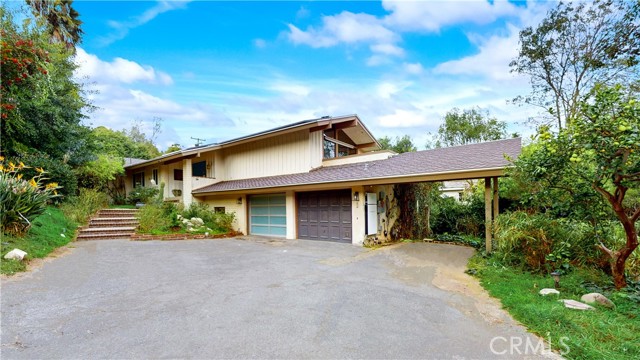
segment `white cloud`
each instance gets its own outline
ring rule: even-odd
[[[253,40],[253,43],[256,48],[262,49],[266,47],[267,45],[267,44],[266,40],[259,38]]]
[[[191,0],[182,0],[180,1],[158,1],[155,6],[146,10],[146,11],[141,14],[126,21],[117,21],[113,20],[108,23],[113,30],[113,32],[105,36],[99,38],[98,41],[101,46],[105,46],[122,39],[126,37],[130,30],[143,25],[151,21],[159,15],[172,10],[185,8],[187,4]]]
[[[470,40],[478,44],[478,53],[460,59],[448,61],[437,65],[434,70],[437,73],[456,75],[482,76],[496,80],[510,80],[515,79],[514,75],[510,73],[509,63],[517,56],[519,45],[519,29],[512,25],[508,25],[509,34],[506,36],[495,35],[488,38],[483,38],[476,34],[472,34],[468,35]]]
[[[406,31],[422,31],[437,32],[443,27],[463,23],[487,24],[495,21],[498,17],[517,14],[518,10],[516,6],[506,1],[494,1],[490,3],[484,0],[476,1],[407,1],[383,0],[382,4],[384,9],[391,13],[383,19],[385,24],[395,29]]]
[[[409,74],[416,75],[422,74],[424,71],[422,64],[418,63],[404,63],[403,66],[404,71]]]
[[[396,109],[393,113],[381,116],[378,117],[378,124],[383,127],[391,128],[404,127],[415,127],[425,125],[428,123],[428,119],[423,111],[411,111],[400,109]]]
[[[357,14],[345,11],[337,15],[327,16],[322,17],[322,25],[319,29],[310,26],[304,31],[292,24],[288,24],[290,32],[287,34],[290,41],[296,44],[303,44],[316,48],[329,47],[337,45],[341,43],[353,44],[361,42],[368,43],[382,43],[387,44],[392,43],[398,40],[398,36],[392,31],[383,26],[375,16],[362,13]]]
[[[371,51],[375,53],[378,53],[388,55],[401,57],[405,55],[405,50],[393,44],[387,43],[383,43],[381,44],[374,44],[370,46]]]
[[[153,67],[146,65],[141,65],[136,62],[117,57],[110,62],[101,60],[95,55],[89,54],[83,49],[78,46],[75,57],[75,63],[79,66],[75,72],[75,76],[79,78],[87,78],[100,83],[122,83],[129,84],[137,82],[145,82],[155,84],[170,85],[174,82],[171,76],[161,71],[157,71]]]

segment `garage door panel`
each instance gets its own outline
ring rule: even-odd
[[[341,241],[351,241],[351,190],[340,190],[338,191],[331,191],[300,193],[297,194],[298,202],[298,237],[304,239],[311,239]]]
[[[269,194],[267,195],[257,195],[249,197],[250,224],[249,228],[251,234],[257,235],[278,236],[286,236],[286,198],[284,194]]]

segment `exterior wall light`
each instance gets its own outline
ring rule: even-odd
[[[237,198],[236,204],[237,203],[239,205],[243,204],[242,203],[242,197],[241,197]]]
[[[353,201],[359,201],[359,192],[354,192],[353,197]]]

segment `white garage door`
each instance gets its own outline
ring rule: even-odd
[[[284,237],[286,236],[286,199],[284,194],[270,194],[268,195],[254,195],[249,198],[250,218],[250,234]]]

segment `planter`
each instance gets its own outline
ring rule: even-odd
[[[178,197],[182,195],[182,190],[178,189],[174,189],[173,188],[172,193],[175,197]]]

